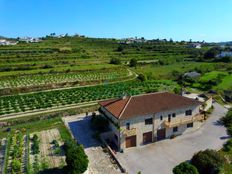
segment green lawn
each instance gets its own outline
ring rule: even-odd
[[[227,75],[224,79],[223,77],[221,84],[220,82],[216,87],[216,89],[221,90],[232,90],[232,74]]]
[[[208,71],[212,71],[216,69],[224,69],[224,66],[229,66],[225,64],[210,63],[198,62],[179,62],[181,63],[176,63],[168,65],[159,66],[155,65],[150,65],[140,66],[136,68],[132,69],[138,73],[142,73],[148,77],[150,79],[176,79],[175,74],[172,73],[175,71],[181,73],[179,74],[184,74],[185,72],[194,71],[196,70],[205,72]]]
[[[201,88],[210,84],[212,85],[212,89],[217,90],[215,91],[223,92],[223,90],[232,90],[232,75],[227,72],[223,71],[211,71],[213,72],[206,73],[201,77],[200,78],[197,82],[192,85],[192,87],[199,88]]]
[[[219,76],[222,78],[228,75],[228,73],[227,72],[217,71],[213,71],[205,74],[201,77],[200,76],[199,82],[201,83],[202,82],[203,83],[214,80],[218,78],[219,78]]]

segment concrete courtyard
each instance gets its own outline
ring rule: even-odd
[[[107,153],[103,152],[103,150],[100,143],[93,137],[94,133],[90,127],[90,116],[85,117],[85,114],[81,114],[76,116],[64,117],[63,119],[66,125],[71,131],[73,136],[78,142],[84,146],[85,152],[88,156],[89,162],[88,170],[84,173],[87,174],[115,174],[119,174],[119,168],[118,171],[112,163],[110,157]]]
[[[199,129],[193,132],[184,134],[171,140],[169,139],[154,143],[138,148],[132,148],[123,153],[118,153],[117,156],[122,165],[126,169],[129,174],[137,174],[140,170],[142,174],[172,174],[172,169],[178,164],[183,161],[190,160],[193,154],[201,150],[209,149],[213,149],[217,150],[221,148],[223,144],[227,141],[226,129],[217,122],[228,111],[220,105],[215,102],[214,107],[215,109],[203,126]]]

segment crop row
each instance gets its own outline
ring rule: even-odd
[[[24,130],[23,131],[19,131],[11,132],[8,136],[7,145],[6,154],[4,158],[4,166],[5,164],[4,170],[5,168],[4,173],[23,173],[25,172],[27,167],[25,164],[25,163],[27,160],[26,152],[25,150],[27,147],[27,139],[23,132]]]
[[[37,86],[42,85],[53,84],[71,82],[78,82],[95,81],[112,80],[122,78],[130,75],[127,69],[116,69],[114,70],[110,71],[96,72],[98,71],[89,72],[69,73],[46,74],[44,75],[32,75],[13,77],[9,78],[1,79],[0,84],[0,89],[9,88],[25,87],[32,86]]]
[[[93,101],[117,97],[121,96],[125,94],[130,95],[134,95],[142,93],[163,90],[167,90],[171,91],[176,87],[176,83],[169,81],[147,81],[143,82],[137,81],[131,81],[131,82],[108,84],[96,86],[77,88],[59,90],[42,92],[11,96],[4,96],[0,97],[0,115],[15,113],[29,111],[33,110],[44,109],[54,107],[58,107],[64,105],[76,104],[80,103]]]

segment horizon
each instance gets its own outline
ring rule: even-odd
[[[175,42],[179,42],[183,41],[185,42],[189,42],[190,40],[174,40],[172,38],[151,38],[148,39],[142,36],[140,37],[134,36],[130,36],[125,38],[121,38],[105,37],[92,37],[82,34],[84,35],[76,33],[75,34],[71,34],[67,33],[63,34],[59,33],[55,33],[56,38],[58,36],[59,36],[67,34],[69,38],[70,37],[75,37],[75,35],[79,35],[79,37],[80,37],[84,36],[85,38],[102,39],[111,39],[122,40],[132,38],[137,38],[139,39],[143,37],[144,39],[149,41],[150,40],[154,40],[158,39],[160,40],[164,40],[166,39],[168,41],[171,39],[172,39],[174,43]],[[43,35],[45,36],[25,36],[9,37],[1,35],[0,34],[0,38],[2,37],[6,39],[11,39],[26,38],[26,37],[33,38],[40,38],[38,39],[46,38],[48,36],[52,36],[49,34],[53,34],[51,33],[47,34]],[[213,42],[208,42],[204,40],[203,41],[197,40],[192,40],[190,41],[194,43],[195,42],[199,42],[199,43],[203,42],[208,43],[225,43],[232,42],[232,40],[225,41]]]
[[[93,38],[112,38],[119,39],[133,37],[143,37],[147,39],[172,39],[175,41],[189,40],[211,42],[227,42],[232,40],[232,36],[230,33],[232,26],[229,22],[232,12],[230,8],[232,5],[232,1],[224,0],[222,4],[219,0],[206,0],[203,2],[199,0],[190,0],[186,2],[183,0],[174,0],[170,2],[159,0],[155,2],[151,0],[146,0],[146,2],[140,2],[129,0],[125,2],[122,0],[115,1],[111,0],[102,0],[100,3],[87,1],[83,2],[79,1],[71,0],[68,3],[63,0],[59,0],[54,2],[50,1],[42,0],[38,2],[34,0],[15,0],[13,3],[6,0],[0,0],[0,22],[3,24],[0,29],[0,35],[6,37],[12,38],[23,37],[43,37],[51,33],[62,34],[68,33],[69,35],[78,34]]]

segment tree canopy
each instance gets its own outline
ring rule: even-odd
[[[133,57],[130,61],[129,66],[132,67],[136,67],[137,65],[137,60],[134,58]]]
[[[66,141],[64,145],[64,149],[66,157],[66,161],[67,165],[65,168],[66,172],[70,174],[79,174],[83,173],[87,170],[88,164],[88,158],[84,151],[83,147],[72,140],[73,141]]]
[[[182,162],[184,163],[181,163],[174,168],[173,171],[174,174],[199,174],[196,167],[186,162]]]
[[[225,163],[225,160],[223,156],[218,152],[214,150],[210,150],[208,149],[204,151],[201,151],[197,153],[193,156],[191,160],[191,164],[195,166],[200,174],[219,174],[222,168]]]

